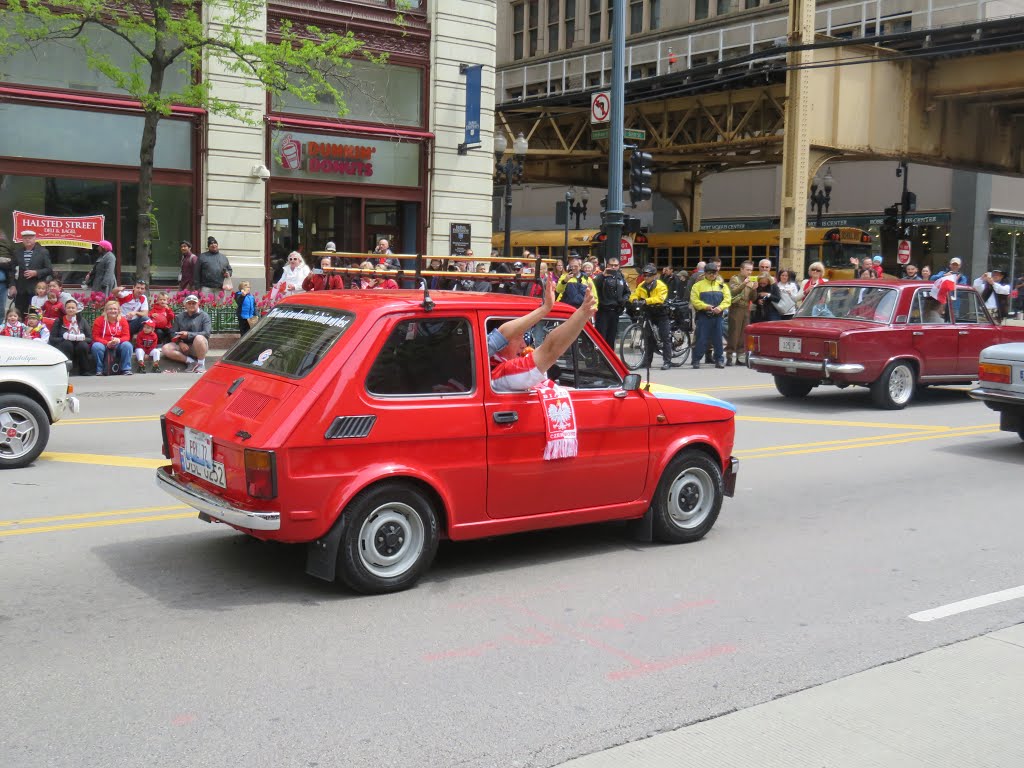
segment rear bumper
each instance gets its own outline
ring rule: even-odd
[[[739,459],[735,457],[730,457],[723,480],[724,491],[724,495],[728,497],[733,497],[735,492],[736,484],[738,473]]]
[[[865,369],[863,365],[855,363],[836,363],[825,360],[820,362],[812,361],[803,361],[781,358],[772,358],[758,355],[748,354],[747,359],[748,367],[757,367],[776,368],[786,370],[808,371],[815,372],[826,378],[838,375],[843,376],[863,373]]]
[[[1005,390],[994,390],[983,387],[978,387],[967,392],[971,398],[982,401],[994,406],[1001,405],[1009,405],[1024,408],[1024,394]]]
[[[157,468],[156,477],[157,486],[180,501],[194,507],[209,517],[240,528],[265,531],[275,531],[280,529],[280,513],[276,511],[258,511],[242,509],[223,501],[194,485],[175,476],[170,465]]]

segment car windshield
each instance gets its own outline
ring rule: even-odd
[[[804,301],[797,317],[819,317],[848,319],[868,322],[889,323],[896,302],[897,292],[894,288],[871,286],[841,286],[821,285],[813,289]]]
[[[314,368],[351,325],[354,319],[353,313],[315,307],[284,305],[274,308],[224,356],[224,362],[245,367],[250,367],[294,378],[304,377]]]

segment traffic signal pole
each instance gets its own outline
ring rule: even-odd
[[[612,31],[612,65],[609,140],[608,203],[606,217],[607,247],[605,259],[619,258],[624,216],[623,205],[624,108],[624,83],[626,2],[622,0],[613,4]]]

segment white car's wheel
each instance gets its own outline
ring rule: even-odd
[[[26,396],[18,394],[0,394],[0,469],[7,469],[23,467],[32,463],[44,449],[48,441],[50,426],[49,420],[43,408]]]

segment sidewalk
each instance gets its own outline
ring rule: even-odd
[[[688,766],[703,768],[1019,768],[1024,762],[1024,628],[1022,624],[859,673],[767,703],[563,763],[561,768],[650,768]]]

